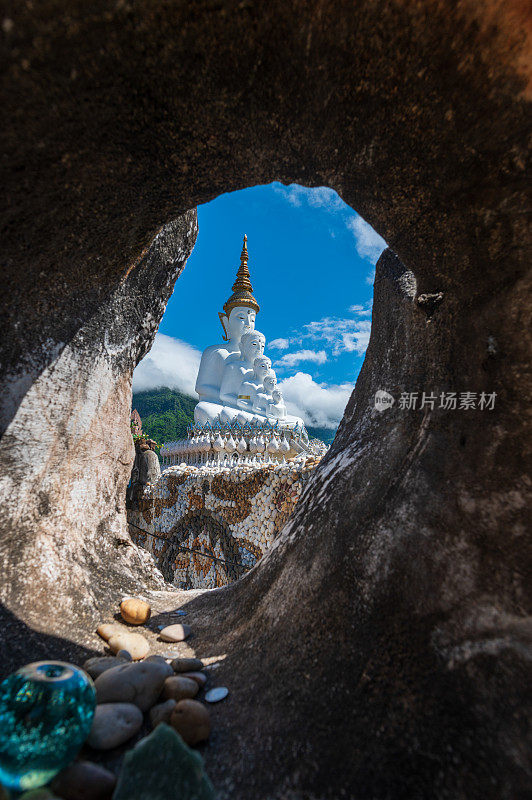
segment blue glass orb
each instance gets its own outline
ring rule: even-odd
[[[94,687],[89,675],[70,663],[42,661],[27,665],[11,675],[0,684],[0,783],[7,787],[20,790],[36,788],[48,783],[57,773],[72,761],[90,732],[96,703]]]

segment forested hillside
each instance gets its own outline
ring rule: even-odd
[[[154,390],[146,391],[133,394],[133,408],[136,408],[141,418],[144,432],[161,444],[167,441],[174,441],[186,437],[187,425],[193,421],[193,413],[197,400],[169,388],[162,388]]]
[[[142,420],[143,432],[154,439],[160,444],[186,437],[187,424],[193,423],[193,413],[197,400],[178,391],[167,388],[161,388],[133,394],[133,408],[136,408]],[[335,433],[334,429],[307,427],[310,438],[315,437],[328,444],[332,443]]]

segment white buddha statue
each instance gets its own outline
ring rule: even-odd
[[[274,370],[270,368],[263,379],[263,383],[256,395],[255,411],[265,416],[268,414],[268,407],[272,400],[272,392],[276,390],[277,386],[277,378]]]
[[[235,282],[232,287],[233,293],[223,306],[223,312],[218,313],[225,334],[223,343],[207,347],[202,354],[195,388],[200,400],[195,412],[195,421],[201,424],[213,420],[220,411],[220,389],[224,372],[226,359],[233,354],[240,355],[240,341],[243,334],[254,330],[256,314],[260,308],[254,296],[249,274],[248,263],[247,236],[244,237],[240,259],[240,263]]]
[[[271,360],[263,354],[255,358],[253,364],[253,374],[245,379],[240,386],[237,401],[238,407],[249,412],[255,410],[256,397],[258,392],[262,387],[264,377],[271,368]]]
[[[194,422],[200,425],[217,421],[226,424],[235,421],[242,425],[252,422],[280,421],[284,427],[304,426],[300,418],[287,415],[282,396],[277,390],[277,380],[269,359],[264,356],[265,338],[263,334],[255,330],[255,317],[259,310],[259,306],[253,294],[248,267],[247,236],[244,237],[239,267],[233,289],[233,293],[224,305],[219,315],[225,334],[223,343],[206,348],[202,355],[196,385],[199,400],[194,412]]]
[[[219,317],[225,334],[223,343],[207,347],[202,355],[195,389],[199,396],[200,401],[219,402],[220,398],[220,388],[224,370],[226,357],[234,353],[239,353],[240,341],[242,334],[255,329],[255,317],[260,308],[252,293],[253,289],[250,280],[248,264],[247,236],[244,236],[243,246],[240,258],[240,263],[235,282],[232,288],[233,293],[223,306],[223,312],[219,312]]]
[[[220,400],[222,404],[234,408],[238,408],[238,397],[242,383],[253,378],[254,370],[254,360],[264,354],[265,336],[257,330],[244,333],[241,338],[240,345],[240,353],[227,356],[220,391]]]
[[[267,408],[267,415],[283,421],[287,416],[286,407],[284,403],[283,395],[279,389],[274,389],[271,393],[272,402],[268,403]]]

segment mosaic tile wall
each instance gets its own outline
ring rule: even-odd
[[[135,509],[128,509],[129,530],[133,541],[147,550],[153,555],[165,579],[180,588],[213,588],[225,585],[239,578],[266,553],[293,511],[311,472],[320,460],[316,458],[302,462],[255,467],[243,465],[224,471],[209,467],[198,468],[182,465],[167,468],[156,483],[147,486]]]

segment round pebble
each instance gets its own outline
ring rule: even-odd
[[[165,679],[162,691],[162,697],[166,699],[171,699],[178,700],[192,698],[198,693],[199,689],[198,683],[190,678],[175,675]]]
[[[215,687],[207,692],[205,696],[205,700],[210,703],[215,703],[220,701],[226,698],[229,692],[229,690],[225,687]]]
[[[171,663],[173,669],[175,673],[192,672],[197,672],[203,669],[203,663],[200,659],[189,657],[190,658],[182,657],[174,657]]]
[[[197,683],[200,688],[202,688],[206,685],[207,681],[207,676],[202,672],[187,672],[179,674],[184,678],[188,678],[193,680]]]
[[[146,711],[156,703],[166,679],[170,676],[175,677],[169,664],[163,661],[143,661],[139,663],[126,663],[107,671],[97,678],[95,682],[96,695],[98,703],[120,702],[133,703],[142,711]]]
[[[150,618],[151,612],[151,608],[149,604],[139,598],[125,598],[120,605],[120,612],[123,619],[128,623],[132,625],[142,625]]]
[[[132,657],[130,653],[126,650],[122,649],[117,652],[117,658],[130,662],[132,661]]]
[[[170,719],[170,723],[175,730],[181,735],[186,744],[190,745],[194,745],[206,740],[210,734],[211,727],[209,714],[206,708],[200,703],[191,699],[184,699],[177,703]]]
[[[141,634],[125,632],[121,632],[114,635],[108,640],[108,644],[111,650],[116,653],[124,649],[128,651],[134,661],[143,659],[149,653],[149,645],[147,641]]]
[[[114,635],[119,634],[123,632],[127,632],[124,627],[118,624],[106,623],[98,625],[97,632],[106,642]]]
[[[191,634],[191,627],[185,624],[173,624],[168,626],[167,626],[160,631],[160,637],[163,641],[170,642],[178,642],[183,641]]]
[[[143,720],[143,714],[137,706],[130,703],[104,703],[96,707],[92,728],[86,743],[94,749],[103,750],[112,749],[126,742],[140,730]]]
[[[89,658],[82,666],[83,670],[89,674],[94,681],[97,678],[107,670],[108,670],[126,662],[118,653],[117,656],[98,656]]]
[[[176,705],[176,700],[171,698],[152,707],[149,713],[151,723],[153,728],[162,722],[169,724],[172,713]]]
[[[99,765],[86,761],[75,761],[59,774],[52,782],[52,789],[64,800],[111,800],[116,782],[116,778],[113,773]]]

